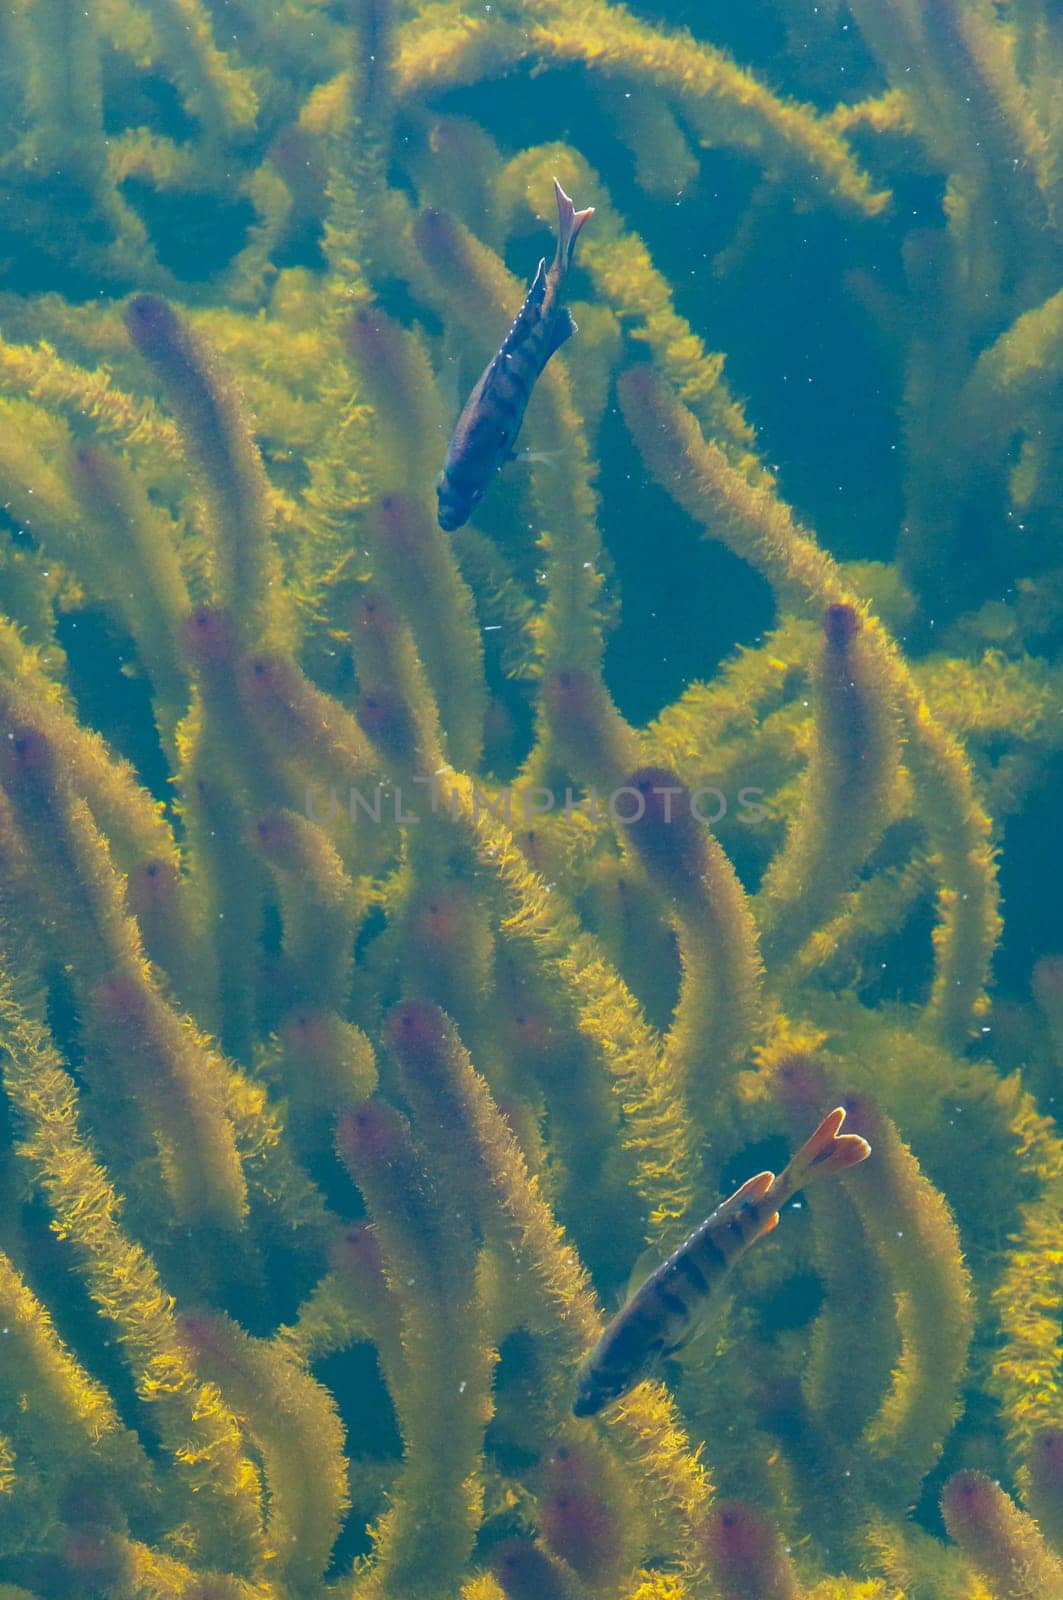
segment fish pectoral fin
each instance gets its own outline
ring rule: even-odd
[[[624,1297],[624,1303],[630,1300],[645,1281],[662,1263],[662,1256],[658,1250],[651,1246],[642,1251],[633,1265]]]
[[[670,1348],[663,1352],[664,1356],[683,1367],[703,1365],[708,1357],[713,1332],[717,1318],[708,1312],[694,1318],[681,1338]]]
[[[555,464],[558,458],[565,452],[561,449],[542,451],[526,450],[518,452],[511,451],[506,458],[507,462],[527,464]]]
[[[437,386],[445,414],[449,417],[457,418],[461,410],[461,364],[456,355],[447,355],[437,377]],[[445,423],[441,425],[445,434],[450,432]]]

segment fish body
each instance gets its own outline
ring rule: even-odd
[[[534,385],[552,355],[577,329],[570,312],[560,301],[576,238],[595,208],[578,211],[554,178],[559,224],[557,249],[549,270],[543,257],[523,305],[500,348],[478,380],[458,418],[437,483],[438,521],[443,530],[452,531],[465,524],[501,466],[509,459]]]
[[[846,1114],[841,1107],[830,1113],[778,1177],[765,1171],[748,1180],[699,1225],[669,1257],[645,1279],[607,1327],[582,1368],[573,1409],[576,1416],[593,1416],[651,1374],[661,1360],[680,1351],[695,1331],[717,1288],[741,1256],[760,1238],[775,1229],[781,1205],[816,1176],[850,1168],[870,1155],[870,1147],[859,1135],[838,1134]]]

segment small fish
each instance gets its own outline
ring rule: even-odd
[[[573,1407],[575,1416],[593,1416],[653,1373],[660,1360],[681,1350],[690,1340],[714,1289],[751,1245],[777,1227],[780,1207],[795,1193],[818,1175],[841,1171],[862,1161],[870,1154],[870,1145],[858,1135],[839,1134],[846,1112],[839,1107],[830,1113],[778,1177],[767,1171],[750,1178],[701,1223],[673,1253],[645,1279],[607,1327],[583,1366]]]
[[[457,421],[437,483],[438,521],[443,530],[453,531],[465,523],[479,503],[496,472],[511,458],[532,388],[552,355],[578,329],[569,311],[559,303],[576,238],[595,208],[578,211],[554,178],[559,224],[557,249],[549,271],[543,258],[519,313],[500,348],[475,385]]]

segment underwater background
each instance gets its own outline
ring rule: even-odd
[[[1053,0],[751,0],[740,6],[595,0],[1,0],[0,69],[0,1600],[1063,1600],[1063,918],[1063,500],[1063,16]],[[779,1168],[835,1104],[873,1155],[799,1199],[728,1280],[701,1338],[597,1419],[571,1414],[580,1364],[628,1286],[754,1172]],[[508,328],[555,233],[553,176],[591,217],[565,291],[580,330],[538,381],[519,444],[468,526],[442,534],[433,489],[457,409]]]

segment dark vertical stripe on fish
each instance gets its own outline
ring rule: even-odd
[[[466,523],[494,476],[510,456],[534,385],[553,353],[575,330],[575,324],[560,300],[575,241],[594,208],[578,211],[554,178],[558,212],[558,244],[550,270],[542,259],[524,302],[497,354],[484,370],[458,418],[436,486],[440,527],[450,532]]]

